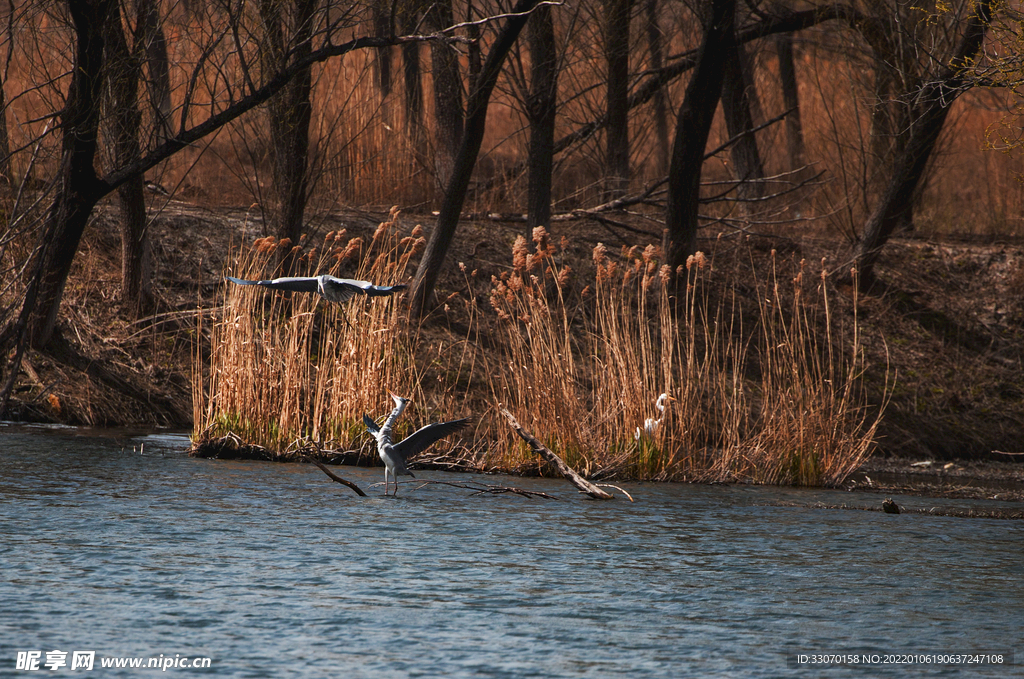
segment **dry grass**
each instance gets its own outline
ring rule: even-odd
[[[600,244],[594,251],[595,285],[570,301],[569,271],[542,228],[537,230],[532,251],[522,237],[515,243],[512,271],[496,280],[491,302],[506,329],[509,351],[506,367],[492,382],[494,394],[542,440],[585,474],[645,479],[740,480],[780,484],[837,485],[870,454],[880,412],[868,413],[858,386],[861,355],[856,333],[851,346],[837,348],[823,276],[815,300],[805,301],[803,272],[792,283],[792,299],[785,300],[774,270],[762,283],[754,328],[746,333],[735,293],[712,298],[714,267],[702,253],[692,257],[678,278],[657,263],[655,247],[630,249],[614,260]],[[528,461],[526,450],[510,435],[496,445],[499,466],[514,468]],[[637,427],[654,414],[654,402],[662,392],[671,398],[654,436],[637,435]]]
[[[208,378],[204,381],[199,359],[194,370],[194,410],[195,438],[200,441],[233,433],[247,443],[281,451],[309,441],[336,448],[349,446],[363,432],[362,413],[377,413],[388,400],[387,389],[404,394],[412,393],[416,385],[411,345],[404,316],[394,298],[360,298],[343,305],[329,304],[315,295],[270,293],[264,289],[226,284],[223,316],[212,327]],[[402,237],[397,228],[397,210],[393,210],[388,221],[381,223],[370,241],[346,238],[344,231],[328,233],[320,248],[311,248],[300,259],[296,275],[343,274],[384,284],[402,280],[410,259],[425,243],[417,227],[411,236]],[[281,251],[293,247],[289,242],[264,238],[240,256],[233,274],[243,278],[271,278]]]

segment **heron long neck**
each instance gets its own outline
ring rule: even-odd
[[[407,404],[404,401],[397,404],[393,411],[389,415],[381,427],[380,435],[382,439],[386,438],[387,442],[391,442],[392,427],[404,410]]]

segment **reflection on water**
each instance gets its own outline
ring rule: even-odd
[[[1012,651],[1024,661],[1024,536],[1019,522],[764,506],[774,500],[876,503],[880,498],[832,492],[658,484],[627,485],[636,503],[587,501],[562,482],[515,479],[514,484],[559,495],[559,503],[513,496],[474,496],[454,487],[405,484],[398,498],[384,498],[378,487],[361,499],[311,466],[189,459],[182,435],[95,434],[5,426],[0,435],[0,676],[14,675],[18,650],[95,650],[98,657],[209,656],[215,676],[497,677],[818,676],[820,670],[787,668],[787,653],[911,653]],[[343,468],[341,472],[364,488],[384,478],[380,470]],[[1018,668],[972,668],[970,675],[1019,677]],[[914,674],[961,676],[964,668],[917,667]],[[902,496],[898,501],[907,507],[934,506],[938,500]],[[907,669],[875,667],[861,673],[900,677]],[[138,676],[138,670],[102,670],[102,676]],[[421,472],[428,479],[446,478],[440,472]]]

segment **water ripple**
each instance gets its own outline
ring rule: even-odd
[[[452,487],[404,485],[398,498],[358,498],[310,466],[194,460],[182,455],[186,440],[172,434],[110,436],[8,428],[0,436],[4,452],[0,482],[0,676],[12,671],[16,650],[95,650],[98,656],[209,656],[217,677],[476,677],[609,677],[806,676],[808,671],[787,668],[787,652],[947,652],[1013,650],[1023,660],[1024,582],[1020,524],[1014,522],[764,506],[773,500],[836,501],[836,494],[817,491],[639,484],[627,487],[637,503],[584,500],[559,481],[515,479],[514,484],[560,496],[560,503],[505,496],[472,496]],[[344,469],[344,474],[364,487],[381,480],[380,470]],[[980,675],[1008,676],[1006,668],[977,668]],[[924,668],[935,676],[952,675],[958,668]],[[838,502],[874,502],[844,494]],[[938,502],[901,497],[902,504]]]

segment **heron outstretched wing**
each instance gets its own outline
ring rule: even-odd
[[[377,286],[369,282],[360,280],[339,278],[323,274],[320,278],[321,291],[325,298],[333,302],[343,303],[355,296],[361,294],[372,296],[383,296],[392,294],[406,288],[406,285],[383,286]]]
[[[470,422],[470,417],[457,420],[430,424],[420,429],[399,443],[393,444],[392,449],[398,453],[405,460],[426,449],[435,442],[467,426]]]
[[[363,418],[364,425],[371,434],[376,435],[380,431],[380,427],[376,424],[374,420],[364,413]]]
[[[228,280],[240,285],[257,285],[274,289],[301,292],[318,292],[319,288],[319,282],[317,277],[287,277],[270,280],[244,280],[228,276]]]

